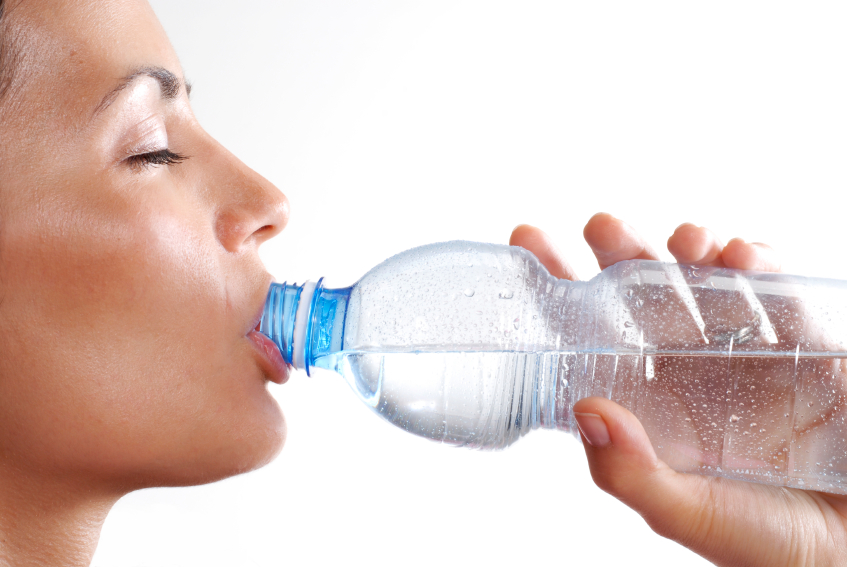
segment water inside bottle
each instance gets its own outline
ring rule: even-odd
[[[538,427],[555,427],[556,400],[566,398],[549,390],[554,387],[565,388],[567,384],[562,366],[569,353],[473,352],[386,352],[346,351],[318,360],[316,365],[335,370],[345,378],[359,398],[385,419],[411,433],[453,445],[491,449],[502,448],[516,441],[518,437]]]
[[[594,395],[611,398],[634,413],[643,424],[659,457],[677,470],[836,492],[847,492],[847,433],[845,385],[847,353],[820,355],[797,353],[746,353],[742,355],[672,352],[575,353],[571,352],[377,352],[358,351],[336,353],[317,364],[337,371],[345,378],[358,396],[382,417],[409,432],[452,445],[491,449],[504,448],[534,428],[545,427],[577,432],[569,409],[577,400]]]

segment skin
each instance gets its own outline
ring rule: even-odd
[[[755,484],[721,478],[678,473],[658,458],[642,424],[631,412],[606,398],[592,397],[578,401],[573,408],[578,422],[592,476],[596,485],[639,513],[656,533],[678,542],[720,566],[841,565],[847,555],[847,496]],[[668,249],[680,263],[777,272],[781,267],[772,249],[766,245],[733,239],[725,245],[708,229],[687,223],[679,226],[667,242]],[[590,219],[584,230],[584,238],[593,251],[601,268],[629,259],[659,260],[654,250],[628,225],[606,213],[599,213]],[[573,280],[576,274],[545,233],[534,227],[522,224],[513,231],[510,242],[533,251],[553,275]]]
[[[285,196],[205,134],[191,112],[179,62],[149,6],[141,0],[28,0],[7,5],[8,21],[22,48],[16,81],[0,103],[0,407],[0,565],[89,565],[107,511],[123,495],[138,488],[206,483],[255,468],[275,457],[285,439],[285,421],[267,389],[268,378],[286,379],[250,337],[270,280],[256,254],[260,244],[283,229],[289,213]],[[574,406],[596,484],[642,514],[653,529],[721,565],[834,564],[845,547],[844,497],[676,473],[657,458],[640,422],[625,409],[605,399],[588,398]],[[725,246],[707,229],[682,224],[667,243],[679,262],[775,271],[779,268],[769,247],[734,239]],[[602,267],[631,258],[656,259],[656,253],[625,223],[602,213],[590,219],[584,234]],[[511,242],[533,251],[554,275],[573,279],[577,276],[543,231],[524,225],[513,232]],[[137,158],[167,148],[189,158],[180,163],[145,165]],[[162,80],[162,68],[176,78],[175,85]]]
[[[260,467],[278,454],[285,438],[285,420],[267,388],[268,378],[285,379],[250,338],[271,281],[257,254],[258,247],[286,225],[289,205],[283,195],[204,132],[192,114],[178,59],[148,4],[137,0],[29,0],[7,6],[8,22],[25,41],[16,85],[2,101],[0,142],[0,430],[0,565],[88,565],[106,512],[124,494],[143,487],[201,484]],[[147,68],[165,68],[178,79],[171,99],[157,79],[141,72],[103,104],[104,98],[127,77]],[[136,156],[165,148],[189,157],[180,164],[144,165]]]

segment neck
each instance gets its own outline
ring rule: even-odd
[[[121,494],[98,494],[93,488],[66,478],[57,481],[55,476],[48,477],[27,471],[16,471],[5,465],[0,470],[0,566],[49,566],[53,567],[88,566],[94,554],[102,526],[109,511]]]

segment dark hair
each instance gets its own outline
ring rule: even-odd
[[[7,77],[6,64],[6,55],[7,49],[5,45],[6,34],[4,32],[4,24],[3,20],[5,4],[5,0],[0,0],[0,98],[2,98],[6,90],[7,90],[9,81]]]
[[[5,11],[6,5],[6,0],[0,0],[0,101],[2,99],[11,85],[12,79],[12,66],[10,60],[14,58],[11,52],[10,46],[8,42],[8,33],[6,27]]]

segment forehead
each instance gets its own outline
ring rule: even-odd
[[[122,78],[137,68],[155,66],[167,68],[180,75],[179,63],[165,33],[146,0],[10,0],[7,9],[9,23],[22,44],[16,77],[15,97],[20,99],[17,105],[24,113],[45,116],[60,114],[73,122],[88,118],[102,99]]]

